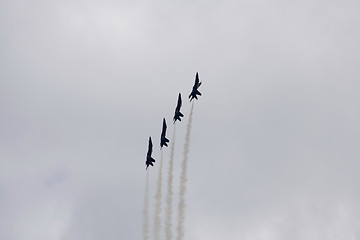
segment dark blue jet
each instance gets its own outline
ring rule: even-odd
[[[192,99],[193,100],[194,98],[198,100],[198,99],[197,95],[201,95],[199,96],[203,95],[198,91],[199,86],[200,88],[201,82],[199,82],[199,78],[198,73],[197,71],[195,79],[195,83],[193,87],[192,91],[189,96],[190,100],[190,103]]]
[[[175,114],[173,118],[175,124],[176,119],[177,120],[181,121],[180,117],[181,117],[185,116],[180,112],[181,105],[182,107],[181,93],[179,93],[178,98],[178,100],[177,105],[175,110]]]
[[[146,160],[145,166],[146,164],[146,170],[149,166],[149,165],[153,166],[153,164],[155,161],[156,160],[151,157],[152,153],[153,146],[152,141],[150,136],[149,138],[149,143],[147,155]]]
[[[166,136],[166,131],[167,127],[166,122],[164,117],[163,122],[163,124],[161,136],[160,143],[161,149],[164,146],[168,147],[167,143],[170,141],[166,138],[165,134]]]

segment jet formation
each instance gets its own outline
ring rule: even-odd
[[[196,72],[195,81],[193,88],[189,96],[190,102],[194,99],[194,98],[198,100],[198,96],[197,95],[201,96],[202,95],[199,91],[198,89],[200,86],[202,82],[199,81],[199,77],[198,72]],[[149,142],[147,155],[145,164],[146,166],[146,170],[149,166],[150,164],[152,167],[155,160],[151,155],[152,155],[153,144],[152,143],[151,137],[149,137]],[[160,144],[161,150],[163,146],[169,147],[168,146],[169,141],[166,137],[166,131],[167,127],[165,117],[163,120],[162,134],[161,132]],[[173,119],[173,120],[175,124],[176,120],[181,121],[181,117],[185,117],[184,116],[180,111],[180,109],[182,105],[181,93],[179,93],[178,98],[177,105],[175,111],[175,113]]]

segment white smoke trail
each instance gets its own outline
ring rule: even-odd
[[[145,188],[144,198],[143,215],[143,240],[149,240],[149,171],[147,171],[146,183]]]
[[[189,149],[190,140],[191,126],[192,122],[193,106],[195,104],[192,104],[189,116],[186,133],[185,140],[184,148],[182,166],[181,165],[180,185],[179,198],[178,213],[177,240],[181,240],[184,238],[185,228],[184,230],[185,211],[184,213],[185,207],[185,195],[186,191],[187,173],[187,165]]]
[[[160,160],[158,177],[157,182],[157,188],[155,198],[155,202],[154,221],[154,240],[158,240],[160,239],[160,235],[161,221],[160,216],[162,208],[161,197],[162,199],[162,192],[161,194],[162,186],[162,174],[163,156],[163,152],[161,149],[161,156]]]
[[[165,232],[166,240],[171,240],[172,238],[172,204],[173,192],[172,188],[173,182],[173,173],[174,153],[175,142],[176,128],[176,123],[174,126],[173,134],[170,147],[170,156],[168,172],[167,194],[166,201],[167,207],[166,205],[165,215],[166,213],[165,220]]]

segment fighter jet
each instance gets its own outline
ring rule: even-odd
[[[166,124],[165,117],[163,120],[163,124],[161,136],[160,143],[161,149],[163,146],[167,146],[165,147],[169,146],[166,144],[170,141],[165,137],[166,133],[167,126]]]
[[[181,93],[179,93],[178,97],[178,101],[177,106],[175,110],[175,114],[173,118],[175,124],[176,119],[177,120],[181,121],[180,117],[181,117],[185,116],[180,112],[181,105],[182,107]]]
[[[145,166],[146,164],[146,170],[149,166],[149,165],[153,166],[153,164],[155,161],[156,160],[151,157],[153,146],[152,141],[150,136],[149,139],[149,143],[147,155],[146,160]]]
[[[192,91],[189,96],[190,100],[191,103],[191,100],[195,98],[196,99],[198,100],[197,95],[201,95],[199,96],[203,95],[198,91],[199,86],[200,88],[201,82],[199,82],[199,80],[198,71],[196,74],[195,81]]]

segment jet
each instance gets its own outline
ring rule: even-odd
[[[161,149],[164,146],[168,147],[167,143],[170,141],[165,137],[166,133],[167,126],[166,124],[165,117],[163,120],[163,124],[161,136],[160,143]]]
[[[175,114],[173,118],[175,124],[176,119],[177,120],[181,121],[180,117],[181,117],[185,116],[180,112],[181,105],[182,107],[181,93],[179,93],[178,98],[178,100],[177,105],[175,110]]]
[[[199,80],[198,71],[196,74],[195,81],[192,91],[189,96],[190,99],[190,103],[194,98],[198,100],[198,99],[197,95],[201,95],[199,96],[203,95],[198,91],[198,89],[200,86],[202,82],[199,82]]]
[[[146,164],[146,170],[149,166],[149,165],[153,166],[153,164],[155,161],[156,160],[151,157],[153,146],[152,141],[150,136],[149,139],[149,143],[147,155],[146,160],[145,166]]]

